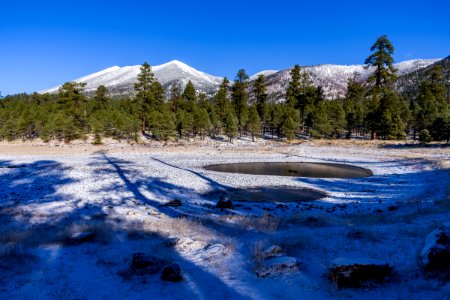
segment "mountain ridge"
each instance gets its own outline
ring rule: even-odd
[[[348,79],[355,76],[358,81],[363,81],[367,79],[373,71],[371,68],[366,69],[364,65],[351,65],[319,64],[321,65],[303,66],[302,70],[307,71],[314,86],[322,86],[324,92],[324,96],[328,99],[333,99],[345,96],[347,83]],[[172,60],[172,61],[152,67],[155,77],[162,85],[167,92],[172,84],[178,84],[182,89],[191,80],[198,92],[203,92],[209,95],[213,95],[218,89],[224,77],[215,76],[198,70],[178,60]],[[91,95],[99,85],[103,85],[107,87],[111,96],[129,96],[134,94],[134,84],[140,71],[140,65],[120,67],[116,65],[97,72],[78,78],[72,81],[86,83],[85,92]],[[274,70],[265,70],[257,73],[250,77],[250,82],[254,81],[260,73],[266,75],[267,91],[269,95],[269,100],[275,102],[282,101],[287,86],[290,79],[290,68],[278,71]],[[440,61],[442,59],[414,59],[395,64],[399,74],[401,76],[420,70]],[[59,86],[45,90],[38,93],[57,93]]]

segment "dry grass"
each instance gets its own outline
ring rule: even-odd
[[[3,232],[0,242],[0,258],[21,258],[31,255],[28,248],[27,241],[28,234],[24,232],[16,231],[12,231],[8,232]]]
[[[247,230],[254,230],[260,232],[273,232],[283,228],[286,224],[284,220],[274,216],[270,214],[265,214],[261,216],[253,216],[237,215],[225,216],[223,219],[236,225],[240,228]]]
[[[254,243],[251,250],[251,259],[254,264],[254,270],[258,270],[264,267],[266,257],[265,256],[264,250],[266,246],[267,242],[262,240],[259,240]]]

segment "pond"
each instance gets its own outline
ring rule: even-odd
[[[239,163],[219,164],[211,165],[204,167],[207,170],[221,172],[260,175],[289,176],[296,177],[327,178],[356,178],[372,176],[373,175],[370,170],[350,165],[333,163],[322,163],[300,162],[253,162],[249,163]]]

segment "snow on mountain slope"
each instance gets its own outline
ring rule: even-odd
[[[363,65],[337,65],[326,64],[322,65],[302,67],[302,70],[307,71],[314,86],[322,86],[326,99],[333,99],[344,96],[346,92],[347,83],[348,79],[356,76],[357,81],[363,81],[367,79],[373,71],[373,68],[365,69]],[[267,79],[267,89],[269,97],[272,101],[283,100],[286,88],[290,79],[290,69],[287,69],[268,76]],[[398,75],[406,74],[425,67],[439,61],[439,59],[420,59],[402,62],[394,65],[398,71]]]
[[[263,75],[266,76],[266,77],[276,73],[280,71],[277,70],[263,70],[265,71],[261,71],[255,74],[248,79],[252,80],[256,80],[257,79],[259,75]]]
[[[206,73],[197,70],[179,61],[176,60],[157,66],[152,67],[156,79],[167,89],[173,84],[179,84],[183,89],[190,79],[198,91],[210,94],[214,92],[221,83],[222,78],[210,75]],[[116,66],[76,79],[73,81],[86,83],[85,91],[88,93],[93,92],[98,86],[103,85],[107,87],[112,95],[125,95],[133,93],[134,85],[140,72],[140,65],[120,67]],[[58,91],[59,86],[46,90],[40,92],[42,93],[54,93]]]
[[[373,71],[373,69],[365,69],[363,65],[337,65],[325,64],[322,65],[302,67],[303,70],[308,72],[312,81],[315,86],[322,86],[326,98],[332,99],[344,96],[346,92],[346,88],[348,79],[356,75],[358,81],[366,80]],[[156,78],[162,84],[166,91],[169,89],[172,84],[179,84],[183,89],[190,79],[198,91],[206,93],[210,95],[214,94],[219,88],[222,78],[199,71],[179,61],[175,60],[152,68]],[[120,67],[116,66],[73,80],[76,82],[82,82],[86,83],[85,91],[92,94],[99,85],[105,85],[109,90],[112,96],[119,96],[132,95],[134,92],[134,84],[140,71],[140,65]],[[251,81],[256,79],[258,75],[262,74],[267,77],[267,89],[270,101],[283,101],[286,88],[290,79],[290,69],[280,71],[268,70],[257,73],[250,78]],[[395,65],[398,70],[398,75],[404,75],[428,66],[438,61],[440,59],[419,59],[402,62]],[[42,93],[57,93],[59,86],[46,90],[40,92]]]

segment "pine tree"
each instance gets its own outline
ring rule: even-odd
[[[66,143],[72,140],[82,136],[87,132],[87,112],[85,107],[86,99],[82,92],[83,87],[87,84],[83,83],[68,82],[62,85],[59,90],[57,97],[58,106],[61,114],[57,116],[64,120],[61,124],[62,134]],[[65,114],[65,118],[61,116]]]
[[[244,69],[240,69],[237,74],[232,88],[231,96],[233,103],[234,108],[238,121],[238,129],[241,134],[244,130],[247,122],[248,116],[248,109],[247,105],[248,101],[247,86],[248,75],[246,74]]]
[[[137,83],[134,84],[134,88],[136,92],[135,100],[137,108],[137,112],[141,120],[141,128],[142,132],[145,132],[147,125],[147,113],[151,110],[154,98],[153,92],[155,79],[150,65],[146,62],[140,67],[140,72],[137,77]]]
[[[95,103],[95,109],[104,109],[107,107],[108,103],[108,98],[106,95],[108,91],[106,87],[104,85],[100,85],[97,89],[95,93],[94,99]]]
[[[314,105],[318,102],[318,98],[323,97],[322,88],[318,89],[313,86],[311,81],[307,72],[302,72],[299,65],[295,65],[293,69],[290,72],[291,76],[291,80],[288,85],[286,92],[286,105],[299,110],[300,119],[299,124],[301,125],[301,129],[304,130],[307,122],[308,116],[312,113]],[[320,95],[316,93],[320,91]]]
[[[336,138],[341,138],[345,131],[347,124],[345,112],[343,108],[342,102],[339,100],[333,100],[326,102],[328,122],[329,122],[331,129],[331,137]]]
[[[294,68],[290,70],[291,79],[289,82],[286,92],[286,103],[292,107],[294,108],[298,108],[300,94],[302,93],[300,80],[301,78],[301,69],[299,65],[298,64],[294,66]]]
[[[222,123],[224,122],[227,117],[227,111],[229,108],[230,104],[230,100],[228,96],[229,88],[230,90],[229,84],[229,80],[225,77],[222,82],[219,89],[216,94],[214,98],[214,103],[217,109],[217,111],[216,111],[219,116]]]
[[[414,116],[414,120],[413,127],[415,132],[419,132],[424,129],[428,130],[434,140],[442,140],[446,138],[446,123],[449,118],[449,108],[446,99],[445,80],[443,75],[442,66],[436,65],[432,68],[429,80],[423,81],[420,86],[418,96],[411,104]]]
[[[197,108],[196,110],[195,108],[194,118],[194,122],[193,126],[195,132],[200,134],[201,138],[203,139],[205,134],[211,129],[211,124],[208,113],[205,108]]]
[[[394,53],[394,47],[385,34],[377,39],[370,49],[373,53],[365,60],[365,68],[373,67],[374,71],[367,81],[370,83],[374,83],[374,86],[370,89],[369,94],[370,99],[368,112],[366,116],[366,120],[371,132],[371,139],[375,139],[377,130],[382,127],[384,131],[390,124],[384,124],[382,120],[388,121],[388,118],[379,118],[382,116],[388,116],[389,114],[383,110],[390,109],[388,105],[382,103],[383,99],[387,99],[384,94],[390,94],[386,97],[391,97],[392,91],[390,85],[396,77],[396,70],[393,65],[394,61],[392,56]]]
[[[194,119],[192,114],[183,110],[179,110],[176,115],[177,123],[176,128],[179,134],[180,138],[183,138],[185,135],[189,141],[190,135],[194,129]]]
[[[325,102],[320,102],[314,109],[311,115],[312,115],[311,128],[309,133],[312,137],[319,138],[329,137],[332,135],[333,129],[330,123],[328,113],[327,106]]]
[[[386,85],[396,78],[396,70],[393,65],[394,64],[394,60],[392,56],[394,53],[394,48],[392,44],[388,39],[386,35],[383,35],[377,39],[370,49],[373,52],[365,61],[366,68],[373,67],[375,68],[374,72],[368,79],[369,83],[374,82],[375,86],[379,88]]]
[[[365,118],[364,105],[363,105],[365,98],[366,90],[362,84],[356,81],[356,73],[354,78],[349,79],[347,85],[347,90],[346,95],[344,99],[343,108],[345,112],[347,125],[347,132],[346,137],[349,138],[351,137],[353,131],[357,131],[357,134],[359,134],[363,126],[364,116]]]
[[[223,125],[225,133],[229,139],[229,142],[232,143],[233,139],[234,138],[235,138],[238,132],[238,121],[236,116],[234,112],[231,108],[227,108],[225,115],[226,116],[224,120]]]
[[[415,102],[414,109],[415,118],[414,127],[417,132],[419,132],[424,129],[428,129],[434,121],[439,115],[439,108],[438,103],[433,92],[430,82],[425,81],[421,84],[418,96]]]
[[[149,120],[150,128],[154,137],[154,138],[166,141],[172,136],[176,128],[175,119],[172,112],[168,110],[163,110],[165,111],[160,112],[154,109],[150,114]]]
[[[264,75],[259,75],[255,81],[254,84],[253,88],[253,92],[255,96],[256,102],[256,107],[259,118],[263,123],[265,122],[266,110],[266,104],[268,96],[267,91],[265,80],[266,80]]]
[[[211,104],[209,99],[207,95],[204,93],[199,93],[198,97],[197,104],[198,107],[206,109],[206,110],[210,108]]]
[[[253,138],[261,132],[261,126],[260,119],[258,113],[258,112],[255,106],[251,106],[249,110],[248,127],[248,129],[252,137],[252,141],[254,142],[256,140]]]
[[[177,113],[178,110],[181,106],[182,99],[181,97],[180,88],[178,84],[175,83],[171,85],[170,91],[170,95],[169,104],[170,102],[172,112]]]
[[[161,111],[163,110],[162,105],[164,104],[165,96],[165,91],[163,87],[158,81],[154,81],[152,85],[152,96],[151,100],[152,100],[150,107],[150,111],[155,110]]]
[[[219,133],[222,128],[222,122],[220,117],[216,110],[216,106],[213,105],[209,107],[209,117],[212,127],[212,136],[214,137]]]
[[[297,131],[299,122],[298,117],[298,113],[294,108],[289,105],[285,107],[285,109],[284,113],[280,121],[281,121],[281,128],[284,135],[287,139],[289,141],[293,140],[296,136]]]
[[[195,88],[192,82],[189,79],[189,81],[185,87],[184,91],[182,96],[185,104],[186,104],[185,110],[190,113],[193,113],[197,102],[197,93]]]

